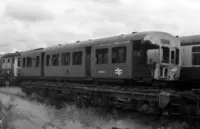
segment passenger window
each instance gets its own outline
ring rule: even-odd
[[[40,59],[40,57],[38,56],[36,56],[35,65],[35,67],[39,67]]]
[[[193,47],[192,50],[192,65],[200,65],[200,46],[196,47]]]
[[[81,65],[82,61],[82,52],[80,51],[78,52],[73,52],[73,65]]]
[[[18,60],[17,66],[20,67],[21,59],[19,57]]]
[[[25,60],[27,59],[23,58],[23,67],[25,67],[26,61]]]
[[[58,66],[59,64],[59,60],[60,54],[53,54],[52,57],[52,66]]]
[[[10,59],[8,59],[7,61],[9,64],[10,60]]]
[[[112,48],[112,63],[125,63],[126,61],[126,47],[124,46],[122,47],[116,47]]]
[[[32,58],[31,57],[27,57],[27,67],[32,67]]]
[[[5,63],[5,59],[3,59],[3,63]]]
[[[107,64],[108,62],[108,49],[106,48],[102,49],[97,49],[96,52],[96,57],[97,61],[96,64]]]
[[[50,55],[46,55],[46,66],[49,66],[50,64]]]
[[[62,65],[69,65],[70,63],[70,53],[68,52],[64,53],[62,53]]]

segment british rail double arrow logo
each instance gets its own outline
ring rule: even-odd
[[[115,70],[115,74],[120,75],[118,76],[122,75],[123,72],[122,69],[116,68]]]

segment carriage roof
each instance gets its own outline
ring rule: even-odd
[[[24,53],[21,55],[29,55],[42,52],[49,52],[58,51],[58,52],[62,49],[68,49],[79,48],[90,47],[98,45],[106,44],[110,44],[114,43],[119,42],[131,41],[144,40],[145,37],[149,36],[150,39],[152,37],[150,36],[161,35],[165,35],[172,36],[171,34],[163,32],[155,31],[148,31],[144,32],[140,32],[136,33],[136,32],[129,34],[123,34],[116,36],[103,38],[88,40],[84,41],[80,41],[73,43],[60,44],[55,46],[45,48],[41,48],[32,50],[29,50],[21,53]],[[156,42],[152,43],[150,44],[161,45]],[[146,43],[144,42],[143,42],[144,44]],[[149,46],[149,41],[148,44]]]
[[[181,42],[181,46],[195,45],[199,45],[200,43],[200,35],[194,35],[192,36],[186,36],[180,37]]]
[[[9,53],[2,55],[2,58],[11,58],[16,57],[21,55],[21,52],[18,52],[14,53]]]
[[[45,47],[44,52],[52,51],[60,49],[80,47],[89,47],[99,45],[105,44],[109,44],[119,42],[132,41],[143,40],[147,35],[151,36],[159,34],[168,35],[173,36],[169,34],[164,32],[152,31],[147,31],[145,32],[141,32],[129,34],[123,34],[116,36],[104,38],[96,39],[92,40],[80,41],[73,43],[68,43],[64,44],[51,47],[46,48]],[[155,44],[157,43],[153,43],[151,44]],[[159,45],[158,43],[157,45]]]

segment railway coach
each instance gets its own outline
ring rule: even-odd
[[[14,82],[17,78],[19,76],[20,70],[20,54],[22,53],[18,52],[14,52],[16,53],[9,53],[2,55],[1,60],[1,64],[0,79],[0,83],[1,85],[5,85],[6,80],[7,81],[11,83],[15,83]]]
[[[78,41],[74,43],[59,45],[53,47],[43,48],[22,52],[21,57],[21,66],[20,77],[24,79],[28,79],[32,80],[43,79],[73,81],[100,82],[123,83],[133,84],[133,82],[137,82],[152,83],[152,81],[165,81],[176,80],[179,78],[179,74],[181,62],[180,58],[181,54],[180,40],[170,34],[163,32],[141,32],[135,33],[133,33],[124,35],[124,34],[117,36],[85,41]]]
[[[200,35],[194,35],[192,36],[188,36],[180,37],[181,41],[182,51],[182,65],[180,79],[181,80],[187,81],[191,83],[195,83],[199,84],[200,82],[200,75],[199,77],[200,69]]]

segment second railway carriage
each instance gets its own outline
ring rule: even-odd
[[[180,49],[180,43],[179,39],[167,33],[161,32],[138,32],[140,33],[135,33],[124,35],[123,34],[118,36],[99,39],[84,41],[77,41],[76,43],[59,45],[54,47],[45,48],[45,49],[34,50],[23,52],[21,57],[22,59],[21,64],[22,66],[20,75],[22,78],[27,76],[32,79],[36,79],[39,77],[55,79],[89,81],[120,82],[125,82],[132,83],[132,81],[149,82],[153,80],[177,80],[179,76],[179,71],[181,62],[180,59],[181,54]]]
[[[200,69],[200,35],[194,35],[192,36],[186,36],[179,38],[181,39],[182,53],[182,63],[181,74],[180,79],[182,80],[194,82],[200,82],[200,75],[199,77]]]
[[[5,85],[4,84],[6,80],[7,81],[11,82],[11,80],[13,80],[17,77],[19,76],[20,70],[20,59],[21,53],[19,52],[15,52],[17,53],[10,53],[4,54],[1,58],[1,70],[0,75],[1,81],[0,79],[1,84]]]

